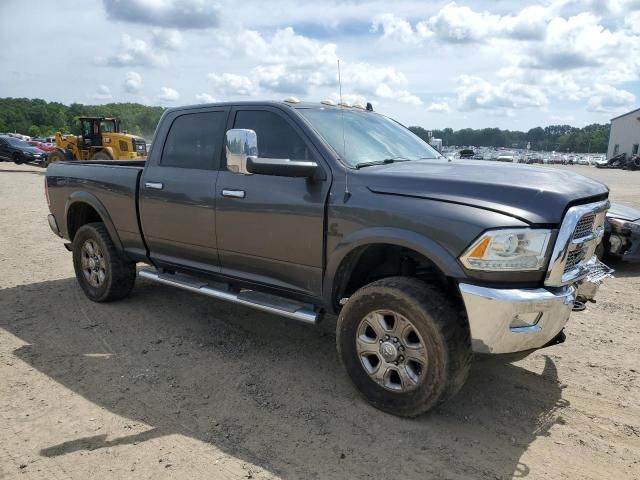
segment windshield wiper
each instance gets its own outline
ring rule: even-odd
[[[361,162],[355,165],[355,168],[358,169],[370,166],[388,164],[398,162],[410,161],[409,159],[403,158],[385,158],[387,159],[373,161]]]

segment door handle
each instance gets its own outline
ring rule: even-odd
[[[163,188],[163,183],[157,182],[145,182],[144,186],[147,188],[152,189],[162,190]]]
[[[222,196],[226,197],[237,198],[241,198],[239,199],[245,198],[246,194],[247,193],[243,190],[235,190],[223,189],[222,192]]]

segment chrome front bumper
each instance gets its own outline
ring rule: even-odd
[[[458,284],[466,308],[471,334],[473,351],[479,353],[511,353],[540,348],[547,344],[560,333],[567,323],[574,304],[578,297],[587,300],[593,299],[599,286],[613,271],[594,257],[588,263],[590,271],[584,278],[575,284],[556,288],[518,289],[497,289],[462,283]]]
[[[461,283],[459,286],[466,309],[470,327],[473,351],[479,353],[510,353],[539,348],[551,341],[564,327],[568,320],[576,298],[576,290],[573,286],[563,287],[552,291],[543,288],[533,289],[496,289]]]

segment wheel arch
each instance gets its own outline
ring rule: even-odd
[[[349,287],[361,283],[353,279],[354,274],[358,274],[363,267],[362,262],[368,252],[377,255],[371,251],[376,248],[384,255],[391,251],[414,255],[429,263],[443,279],[450,278],[464,278],[465,274],[454,256],[441,246],[432,240],[415,232],[400,229],[383,227],[377,228],[363,229],[344,239],[334,250],[328,259],[323,285],[324,304],[333,313],[337,313],[339,309],[338,303]]]
[[[67,238],[72,242],[78,229],[85,224],[97,221],[102,222],[107,230],[116,248],[119,253],[126,256],[123,245],[111,218],[107,210],[97,197],[89,192],[82,191],[72,193],[69,198],[65,207],[65,225],[67,229]]]

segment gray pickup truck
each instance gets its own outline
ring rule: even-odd
[[[577,299],[590,300],[610,270],[593,255],[603,234],[609,189],[597,182],[565,171],[473,161],[450,162],[400,124],[368,109],[294,102],[214,103],[166,110],[158,125],[147,162],[81,161],[50,164],[45,177],[51,227],[72,253],[77,280],[88,298],[99,303],[129,296],[137,277],[313,324],[327,314],[337,315],[337,348],[342,362],[357,389],[377,408],[402,416],[416,416],[455,394],[466,380],[474,352],[499,354],[530,351],[564,341],[564,328]],[[138,261],[150,266],[136,271]]]

